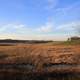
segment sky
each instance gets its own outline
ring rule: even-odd
[[[38,40],[66,40],[68,37],[80,35],[80,0],[0,0],[0,39],[4,39],[8,38],[9,39],[21,39]]]

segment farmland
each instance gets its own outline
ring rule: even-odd
[[[22,76],[31,75],[35,75],[36,73],[36,76],[43,75],[41,76],[46,75],[48,76],[49,74],[53,75],[51,74],[61,74],[59,73],[63,74],[72,73],[70,74],[77,73],[78,75],[78,79],[76,80],[79,80],[80,78],[79,74],[80,72],[80,44],[72,44],[74,43],[69,44],[66,42],[61,42],[57,43],[51,42],[47,42],[49,43],[41,43],[35,44],[37,43],[32,44],[31,42],[31,44],[25,43],[15,43],[0,44],[0,70],[1,68],[0,73],[0,77],[2,77],[3,75],[3,77],[7,75],[8,77],[12,76],[16,76],[15,75],[19,77],[20,75]],[[71,79],[69,80],[73,80],[75,79]],[[12,79],[11,77],[10,79]],[[13,80],[15,80],[14,78]],[[25,78],[24,80],[26,80]]]

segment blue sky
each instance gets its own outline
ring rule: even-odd
[[[47,40],[45,39],[54,40],[63,40],[67,39],[67,37],[78,35],[79,35],[79,30],[77,29],[80,29],[80,0],[0,0],[0,38],[4,38],[21,39],[42,39]]]

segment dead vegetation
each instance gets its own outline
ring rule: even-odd
[[[20,43],[18,44],[13,45],[15,44],[13,44],[8,46],[0,45],[0,79],[3,80],[24,80],[22,79],[27,80],[53,80],[53,79],[57,80],[61,79],[60,80],[66,79],[73,80],[80,80],[80,75],[79,77],[80,73],[80,45],[76,44],[78,45],[68,45],[60,44],[54,45],[50,43],[42,44],[43,43],[39,44],[28,44]]]
[[[8,63],[13,64],[31,64],[35,66],[35,69],[40,70],[44,69],[44,64],[48,65],[53,64],[80,64],[80,45],[60,45],[44,44],[17,44],[14,46],[0,46],[0,64],[10,64]]]

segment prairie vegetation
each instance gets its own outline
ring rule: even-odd
[[[78,79],[77,80],[79,80],[80,79],[79,75],[80,75],[80,44],[75,43],[77,44],[74,45],[72,41],[71,44],[68,44],[68,42],[49,42],[47,43],[38,43],[40,44],[33,43],[35,44],[20,43],[5,44],[1,44],[0,47],[0,74],[3,76],[7,75],[7,77],[11,77],[9,75],[13,76],[16,75],[16,77],[22,76],[22,78],[24,77],[24,79],[23,79],[19,78],[19,80],[35,80],[39,80],[42,77],[46,75],[48,76],[53,74],[54,77],[55,75],[59,76],[63,74],[64,75],[67,73],[79,73],[78,75]],[[30,78],[27,79],[26,76],[28,75],[28,78],[30,74]],[[43,80],[52,80],[45,77],[47,79],[44,79]],[[37,79],[35,79],[34,75],[35,76],[37,76]],[[71,80],[75,80],[77,79],[69,79]],[[56,79],[56,80],[60,80],[58,79],[60,78]],[[13,80],[15,80],[14,78]]]

